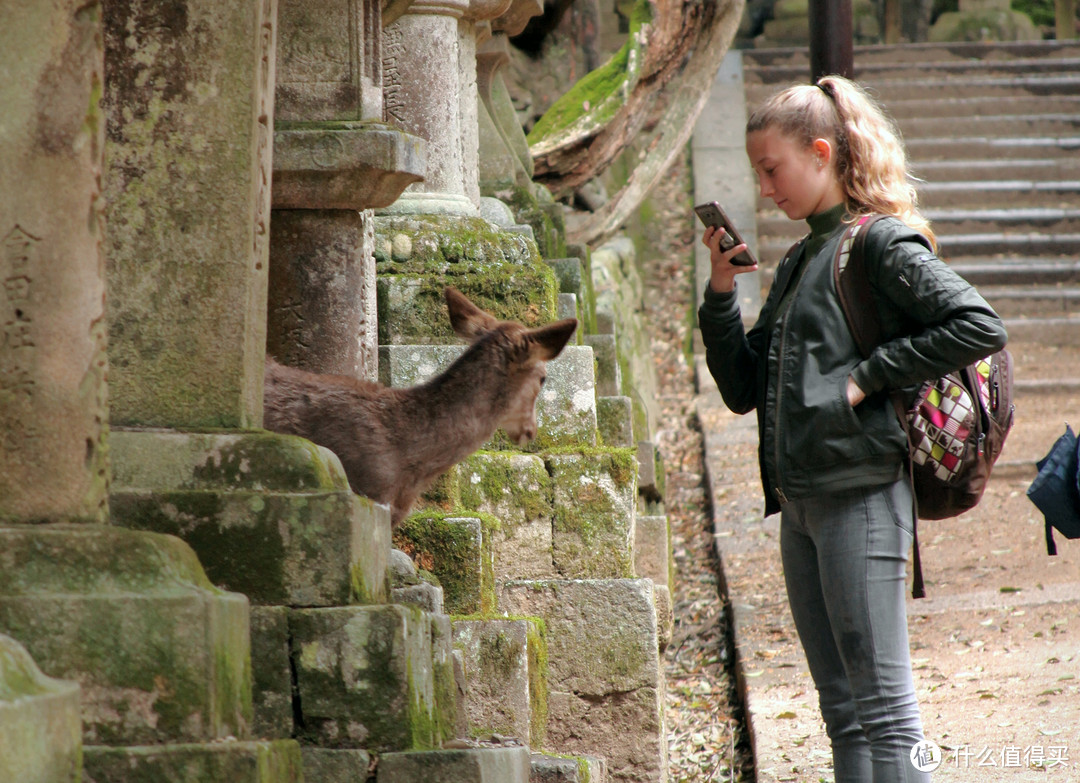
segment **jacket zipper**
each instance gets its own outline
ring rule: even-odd
[[[776,480],[774,488],[774,493],[781,504],[786,503],[787,499],[781,485],[781,474],[780,465],[781,451],[780,424],[783,393],[784,346],[785,348],[787,319],[797,293],[797,289],[791,293],[791,300],[783,314],[780,326],[780,339],[778,349],[778,363],[777,386],[774,425],[774,469],[776,473]]]

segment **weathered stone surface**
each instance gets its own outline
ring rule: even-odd
[[[20,641],[47,674],[79,682],[82,688],[83,739],[88,743],[135,744],[158,742],[201,742],[230,736],[247,737],[252,714],[248,602],[244,596],[215,589],[206,578],[192,549],[176,538],[106,526],[49,525],[30,528],[0,528],[0,626]]]
[[[460,496],[459,503],[464,508],[489,514],[499,521],[488,530],[495,580],[543,578],[555,576],[552,554],[552,485],[544,462],[539,456],[501,452],[478,452],[456,466]]]
[[[576,295],[579,299],[583,299],[585,294],[583,278],[582,261],[576,257],[568,257],[566,258],[545,258],[545,262],[551,267],[555,273],[559,286],[560,293],[570,293]]]
[[[669,522],[667,516],[657,515],[638,515],[636,519],[635,542],[635,571],[637,576],[651,578],[656,584],[670,589],[673,585],[671,558],[671,542]]]
[[[633,577],[634,525],[636,502],[636,460],[633,452],[623,449],[606,449],[578,454],[553,454],[547,457],[554,497],[553,552],[555,568],[560,575],[571,578]]]
[[[617,351],[615,334],[599,334],[597,335],[585,335],[584,342],[588,346],[592,347],[596,364],[596,388],[598,396],[613,397],[623,394],[621,371]]]
[[[553,690],[549,697],[550,713],[548,748],[573,755],[594,754],[605,758],[608,779],[614,783],[662,783],[667,780],[667,746],[663,715],[663,687],[638,689],[627,693],[617,693],[600,700],[584,699],[575,694]]]
[[[179,536],[194,548],[212,582],[248,596],[254,603],[310,606],[384,602],[390,594],[387,570],[390,536],[389,509],[350,492],[338,459],[330,451],[298,438],[273,434],[190,435],[183,433],[119,432],[114,451],[118,469],[112,504],[113,520],[122,526]]]
[[[592,756],[576,757],[550,756],[534,752],[531,757],[531,772],[530,783],[606,783],[607,779],[606,763],[604,759]]]
[[[447,611],[453,614],[468,614],[491,611],[494,604],[491,550],[485,535],[485,522],[478,518],[456,518],[420,510],[409,516],[393,533],[393,544],[412,558],[417,565],[435,575],[443,588],[443,600]]]
[[[99,86],[104,75],[98,12],[84,12],[82,3],[73,0],[44,3],[5,3],[0,28],[0,104],[4,120],[0,124],[0,253],[0,522],[104,522],[108,512],[106,369],[102,202],[100,188],[104,123],[98,105]]]
[[[320,123],[314,126],[275,122],[273,173],[273,207],[292,209],[375,209],[391,205],[410,184],[422,181],[425,170],[426,148],[424,140],[388,125],[372,122],[348,122]]]
[[[164,781],[228,781],[232,783],[305,783],[300,746],[293,740],[270,741],[232,741],[209,744],[184,744],[123,747],[89,746],[84,748],[84,783],[146,783]]]
[[[464,737],[467,724],[463,694],[464,681],[460,656],[454,646],[452,621],[449,615],[438,613],[429,613],[431,624],[431,643],[432,653],[431,664],[440,742],[457,737]]]
[[[274,209],[271,227],[270,271],[268,300],[267,353],[286,365],[318,373],[341,375],[373,381],[378,377],[378,368],[373,224],[371,213],[348,209]]]
[[[658,647],[661,654],[666,649],[672,638],[674,627],[674,611],[670,588],[665,585],[654,584],[654,596],[657,616],[658,638]]]
[[[160,8],[131,0],[103,2],[106,55],[105,84],[107,246],[109,301],[109,403],[113,423],[189,428],[254,427],[261,423],[270,202],[276,0],[225,4],[211,0],[188,0],[176,14],[162,17]]]
[[[366,780],[371,760],[370,753],[361,749],[331,749],[308,746],[301,746],[304,771],[304,783],[355,783]]]
[[[646,501],[652,503],[658,503],[663,500],[665,491],[665,474],[661,455],[655,443],[645,440],[639,440],[637,445],[638,473],[638,487],[639,491]]]
[[[593,754],[605,757],[612,780],[659,783],[666,776],[666,742],[662,712],[664,685],[659,661],[654,586],[651,579],[565,580],[510,582],[501,589],[499,609],[512,615],[537,616],[544,620],[548,650],[548,723],[545,750],[578,755]]]
[[[633,408],[631,398],[624,396],[598,396],[596,401],[597,411],[598,433],[602,444],[609,447],[624,448],[630,448],[635,446],[633,426]]]
[[[330,748],[365,748],[372,751],[414,750],[436,747],[449,727],[443,724],[437,710],[432,665],[432,635],[430,617],[416,608],[399,605],[290,610],[289,620],[302,723],[297,730],[301,741]]]
[[[548,682],[551,690],[575,693],[588,698],[646,688],[656,688],[660,674],[657,650],[657,630],[652,580],[643,579],[559,580],[509,582],[502,587],[498,609],[513,616],[537,616],[545,621],[548,652]]]
[[[291,738],[293,733],[293,700],[290,665],[290,651],[287,607],[282,606],[252,606],[250,616],[253,714],[252,735],[264,739],[280,739]]]
[[[480,748],[461,750],[445,750],[420,753],[389,753],[381,755],[378,773],[378,783],[470,783],[529,783],[530,755],[527,747],[506,747],[502,748]]]
[[[10,637],[0,634],[0,780],[22,783],[80,783],[81,729],[79,710],[79,686],[75,683],[44,676],[23,646]]]
[[[557,316],[559,319],[573,317],[578,318],[579,314],[577,305],[578,299],[575,294],[569,294],[561,293],[558,295],[557,310]],[[579,328],[577,336],[582,336],[585,330]],[[577,342],[581,342],[580,338]]]
[[[540,666],[537,654],[530,655],[530,636],[536,637],[534,643],[542,643],[534,621],[522,619],[493,619],[489,620],[459,620],[454,622],[453,635],[455,647],[462,652],[466,686],[466,705],[469,735],[475,738],[495,734],[518,738],[525,745],[536,746],[543,736],[546,725],[546,709],[540,710],[539,705],[546,707],[546,693],[532,694],[533,678],[543,679],[543,672],[530,672],[530,667]],[[538,731],[532,731],[534,722]]]
[[[381,2],[369,0],[278,0],[277,73],[275,83],[275,103],[276,125],[283,121],[381,120],[383,113],[382,81],[380,63],[370,53],[379,53],[382,41]]]
[[[444,613],[443,589],[439,586],[427,583],[421,583],[404,587],[392,588],[392,602],[411,605],[433,614]]]

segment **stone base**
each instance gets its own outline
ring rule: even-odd
[[[528,747],[506,747],[435,751],[423,753],[389,753],[380,756],[377,783],[495,783],[529,783],[530,769],[530,755]]]
[[[456,717],[453,706],[438,697],[454,688],[448,628],[433,628],[432,617],[411,606],[389,605],[373,607],[289,610],[289,629],[299,702],[296,734],[304,743],[330,748],[361,748],[379,752],[431,749],[453,735]]]
[[[47,526],[0,528],[0,627],[20,641],[47,674],[77,681],[82,687],[83,738],[87,743],[128,744],[201,741],[247,736],[251,720],[251,687],[248,602],[244,596],[217,590],[209,583],[190,547],[177,538],[107,526]]]
[[[531,759],[531,772],[530,783],[606,783],[607,779],[606,763],[604,759],[590,756],[579,757],[550,756],[533,752]]]
[[[304,783],[361,783],[367,779],[371,758],[367,751],[358,749],[330,749],[305,746],[301,748],[304,770]]]
[[[535,747],[543,745],[547,724],[546,646],[539,622],[535,620],[494,618],[489,620],[458,620],[453,623],[454,646],[462,655],[466,683],[465,706],[470,737],[482,737],[495,734],[517,738],[524,744]]]
[[[115,470],[110,510],[117,525],[180,536],[196,551],[212,583],[246,594],[253,603],[322,606],[385,602],[389,596],[387,565],[390,542],[389,509],[352,493],[336,455],[301,438],[270,433],[205,434],[168,432],[116,431],[111,442]]]
[[[80,783],[81,729],[79,710],[79,686],[75,683],[44,676],[25,649],[12,638],[0,634],[0,780],[24,783]]]
[[[160,745],[123,747],[86,746],[83,753],[84,783],[146,783],[150,781],[198,781],[205,783],[304,783],[305,779],[301,758],[300,746],[293,740],[272,741],[232,741],[209,744]]]

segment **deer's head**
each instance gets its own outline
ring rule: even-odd
[[[503,374],[501,399],[505,404],[505,411],[498,424],[516,445],[523,445],[535,438],[537,431],[535,407],[537,398],[546,378],[546,362],[557,357],[577,328],[577,319],[564,319],[532,330],[512,321],[501,321],[477,307],[455,288],[447,287],[444,292],[453,329],[458,336],[475,343],[484,340],[491,344],[493,354],[490,370]]]

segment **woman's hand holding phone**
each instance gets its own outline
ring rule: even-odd
[[[711,269],[710,286],[714,292],[721,293],[733,291],[735,287],[734,281],[735,275],[756,270],[758,265],[732,264],[732,259],[748,249],[744,242],[734,246],[726,251],[722,249],[721,242],[726,233],[724,227],[707,226],[702,237],[703,244],[709,248]]]

